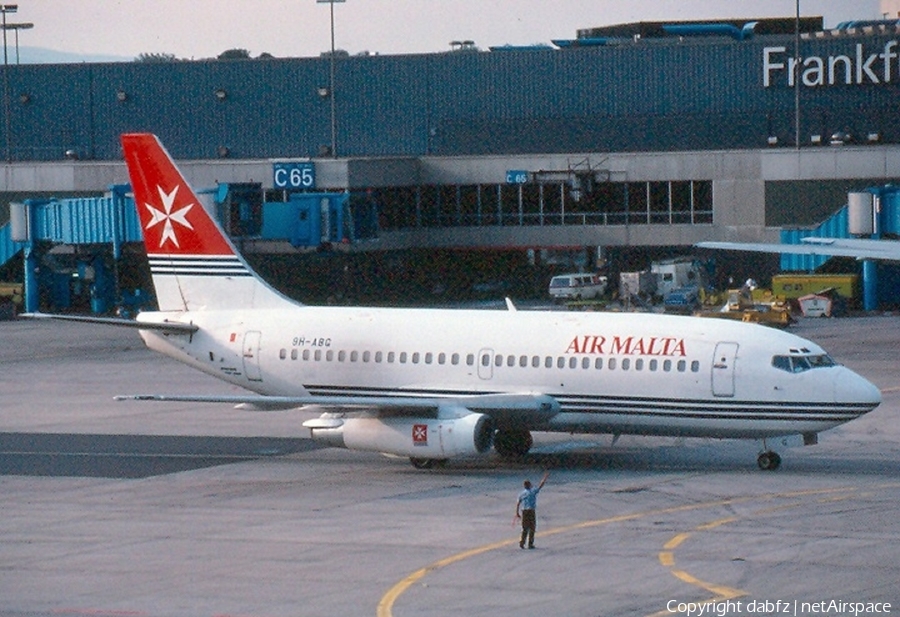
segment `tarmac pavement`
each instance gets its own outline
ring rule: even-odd
[[[247,412],[220,405],[112,401],[113,395],[135,393],[235,393],[233,388],[147,350],[134,331],[70,323],[18,321],[0,323],[0,617],[128,616],[133,617],[275,617],[301,615],[445,616],[450,615],[699,615],[700,603],[715,599],[719,614],[859,615],[900,613],[900,417],[900,316],[871,316],[858,318],[802,320],[793,330],[822,344],[836,359],[863,374],[883,390],[884,404],[867,416],[822,434],[818,446],[780,449],[784,462],[776,473],[756,468],[756,442],[623,437],[613,446],[608,436],[536,435],[536,449],[520,463],[491,457],[452,462],[441,470],[416,471],[407,460],[319,447],[307,439],[303,412]],[[538,479],[544,468],[552,473],[539,498],[537,550],[519,550],[514,503],[524,478]]]

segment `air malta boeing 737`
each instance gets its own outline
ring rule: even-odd
[[[428,467],[451,458],[485,453],[492,447],[502,455],[524,455],[532,445],[532,431],[762,439],[761,469],[778,468],[780,456],[766,448],[765,439],[798,434],[811,444],[818,433],[863,415],[880,404],[880,392],[870,381],[835,363],[819,345],[784,331],[739,322],[670,315],[517,311],[511,301],[505,310],[362,308],[306,306],[282,296],[254,273],[198,199],[158,139],[149,133],[122,136],[126,162],[141,223],[159,310],[140,313],[135,323],[148,347],[248,391],[246,396],[195,396],[137,395],[120,398],[235,403],[259,409],[314,408],[322,415],[304,423],[313,439],[328,445],[409,457],[417,467]]]

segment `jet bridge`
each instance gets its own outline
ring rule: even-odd
[[[801,244],[806,237],[849,238],[868,238],[897,237],[900,233],[900,187],[893,185],[868,187],[864,191],[848,193],[848,202],[814,229],[784,229],[781,233],[781,244]],[[876,310],[880,301],[896,301],[898,294],[896,283],[896,266],[888,264],[879,264],[871,260],[864,260],[862,264],[863,306],[864,310]],[[830,257],[821,255],[805,255],[784,253],[781,257],[781,270],[812,272],[821,267]],[[883,287],[878,284],[879,278],[884,282]]]
[[[45,291],[56,309],[69,309],[73,295],[89,298],[91,312],[106,313],[116,307],[135,308],[153,301],[139,288],[125,292],[120,288],[118,270],[124,244],[142,242],[142,232],[129,185],[113,185],[106,196],[99,197],[54,199],[32,199],[10,204],[10,223],[0,228],[0,267],[22,251],[24,256],[24,308],[28,313],[39,310],[40,289]],[[214,211],[228,234],[244,247],[244,240],[261,240],[268,251],[275,244],[281,244],[289,251],[316,249],[329,245],[348,244],[375,237],[377,233],[377,204],[366,194],[305,192],[283,194],[283,201],[265,201],[266,197],[282,196],[281,192],[268,196],[259,183],[221,184],[217,188],[199,192],[201,198],[209,196],[208,210]],[[48,250],[48,245],[75,247],[73,251]],[[108,258],[110,246],[112,262]]]

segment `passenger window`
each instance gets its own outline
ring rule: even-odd
[[[417,364],[418,364],[420,359],[420,355],[419,352],[414,352],[412,355],[412,363]]]
[[[532,359],[532,367],[535,368],[539,368],[540,366],[540,357],[538,356],[533,356]]]
[[[425,354],[425,363],[428,364],[432,364],[433,360],[433,355],[430,351]]]
[[[378,350],[375,354],[375,362],[378,363],[382,363],[383,359],[383,352],[379,351]]]
[[[565,357],[560,356],[557,360],[557,368],[561,369],[565,368],[565,364],[566,362]]]
[[[310,350],[306,349],[304,351],[303,349],[302,359],[307,362],[310,358]]]
[[[285,349],[281,349],[279,353],[279,358],[283,360],[286,359],[287,355],[287,353]]]
[[[455,366],[459,364],[460,359],[460,355],[457,353],[453,353],[451,356],[451,364]]]
[[[520,367],[524,367],[523,368],[528,366],[528,357],[524,355],[522,355],[521,357],[520,355],[519,363]]]
[[[293,360],[297,360],[298,358],[298,350],[296,349],[292,349],[291,354],[291,359]]]
[[[466,361],[467,366],[473,366],[475,363],[475,358],[474,354],[467,354]]]
[[[339,351],[338,356],[338,361],[343,363],[346,359],[346,352],[342,350],[343,351]]]
[[[668,360],[664,360],[663,365],[663,371],[668,372],[670,372],[672,367],[672,361],[667,359]]]
[[[370,362],[371,358],[371,352],[367,351],[366,350],[363,354],[363,358],[362,359],[364,363],[366,363]]]
[[[629,370],[630,366],[630,359],[626,358],[621,361],[621,369],[626,371]]]
[[[546,356],[544,366],[549,369],[553,367],[553,358],[550,356]]]
[[[693,360],[691,364],[691,372],[695,373],[699,372],[700,366],[700,362],[696,360]]]
[[[616,366],[616,359],[614,358],[610,358],[607,363],[607,366],[609,370],[615,370]]]
[[[322,358],[322,351],[318,349],[315,352],[314,357],[315,361],[320,361]]]
[[[515,356],[510,354],[507,358],[507,367],[511,367],[515,366],[516,360]]]
[[[589,369],[591,364],[590,358],[585,356],[582,360],[582,368],[585,369]]]
[[[403,364],[407,363],[407,352],[401,352],[399,356],[399,362]]]
[[[658,360],[654,359],[651,359],[649,363],[649,370],[652,371],[657,371],[658,367]]]
[[[351,351],[350,356],[350,361],[353,362],[357,362],[359,358],[359,355],[357,351]]]
[[[334,358],[334,354],[333,350],[330,350],[326,351],[326,361],[332,362]]]
[[[503,365],[503,355],[498,353],[495,357],[495,366],[500,367]]]
[[[594,365],[595,369],[599,370],[602,369],[603,365],[603,359],[599,357],[595,359]]]
[[[639,371],[643,370],[643,359],[636,359],[635,362],[635,370]]]
[[[442,365],[446,363],[446,354],[444,353],[439,353],[438,358],[438,364]]]
[[[395,352],[388,352],[387,358],[387,362],[390,363],[394,363],[395,361],[396,356]]]
[[[679,360],[677,364],[677,368],[678,372],[685,372],[686,368],[686,361],[684,360]]]
[[[576,368],[578,363],[578,359],[575,357],[570,357],[569,362],[569,368],[572,369]]]
[[[486,367],[490,366],[490,354],[485,352],[482,356],[481,362],[482,366]]]

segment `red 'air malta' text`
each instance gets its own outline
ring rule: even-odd
[[[658,356],[686,356],[684,339],[672,337],[638,337],[632,336],[624,337],[616,335],[608,338],[601,335],[586,335],[573,337],[565,353],[570,354],[625,355]]]

